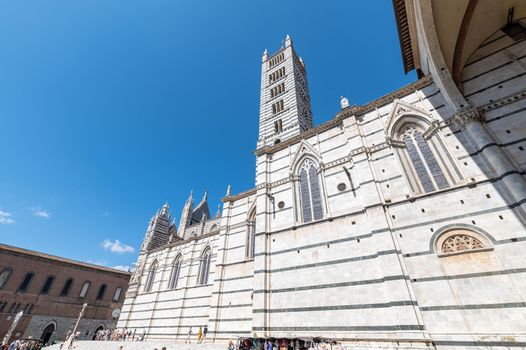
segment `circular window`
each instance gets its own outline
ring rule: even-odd
[[[344,191],[346,189],[346,185],[345,183],[341,183],[337,185],[337,189],[340,191]]]
[[[282,209],[283,207],[284,209],[285,203],[282,201],[280,201],[278,204],[278,208]]]

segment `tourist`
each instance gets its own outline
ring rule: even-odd
[[[191,343],[191,336],[193,333],[191,325],[188,332],[188,335],[185,341],[185,343]]]
[[[197,342],[200,343],[201,343],[201,340],[203,332],[201,326],[199,326],[197,334]]]
[[[205,325],[203,331],[202,337],[201,338],[201,342],[205,339],[208,331],[207,325]]]

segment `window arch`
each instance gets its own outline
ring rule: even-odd
[[[176,289],[179,277],[182,264],[182,257],[180,253],[174,260],[173,262],[169,280],[168,289]]]
[[[5,267],[0,274],[0,289],[4,287],[9,279],[9,278],[11,275],[13,270],[9,267]]]
[[[470,228],[462,226],[455,227],[455,226],[439,231],[433,243],[433,248],[436,254],[440,257],[468,253],[492,250],[493,248],[491,241],[484,235]]]
[[[80,291],[79,296],[81,298],[85,298],[90,287],[91,283],[89,281],[85,281]]]
[[[19,293],[20,292],[26,292],[30,285],[30,284],[34,277],[35,273],[31,272],[30,272],[28,273],[27,273],[18,288]]]
[[[216,224],[213,224],[210,229],[209,232],[212,233],[218,230],[218,228]]]
[[[462,179],[462,175],[441,137],[437,121],[432,119],[427,113],[401,101],[396,101],[388,118],[385,131],[388,143],[393,147],[398,157],[408,184],[413,193],[427,193],[451,187]]]
[[[73,283],[73,278],[68,278],[65,283],[60,294],[60,296],[68,296],[69,293],[72,287]]]
[[[402,136],[408,158],[419,180],[424,192],[432,192],[438,189],[444,189],[451,186],[445,176],[443,171],[438,163],[437,159],[431,149],[428,142],[424,138],[421,131],[413,127],[409,127],[405,131]]]
[[[147,277],[145,285],[145,292],[150,292],[152,288],[153,284],[155,280],[157,265],[157,260],[155,260],[151,265],[149,270],[148,271]]]
[[[201,254],[199,267],[198,280],[198,284],[200,285],[204,285],[208,283],[208,276],[210,271],[211,255],[211,251],[210,247],[206,247],[202,254]]]
[[[323,218],[323,208],[319,176],[318,173],[318,169],[315,163],[310,158],[306,158],[302,163],[298,170],[299,182],[299,200],[300,214],[303,222],[307,223],[315,220],[319,220]]]
[[[255,235],[256,209],[255,205],[249,213],[248,218],[246,223],[247,225],[246,233],[245,256],[248,260],[254,257],[255,249]]]
[[[115,290],[113,298],[113,302],[118,302],[120,298],[122,291],[122,287],[117,287]]]
[[[53,277],[55,276],[48,276],[41,289],[40,294],[48,294],[53,284],[55,278]]]
[[[98,293],[97,294],[96,300],[103,300],[107,286],[106,284],[102,284],[99,289]]]

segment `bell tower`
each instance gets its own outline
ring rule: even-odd
[[[267,50],[264,51],[262,58],[262,68],[260,102],[260,113],[259,136],[256,148],[273,145],[305,131],[313,127],[313,116],[312,116],[305,64],[294,50],[291,37],[287,34],[284,46],[272,55],[268,55]]]

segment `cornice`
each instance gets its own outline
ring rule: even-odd
[[[243,192],[233,195],[223,197],[221,200],[224,203],[234,201],[247,197],[256,193],[257,188],[253,188]]]

